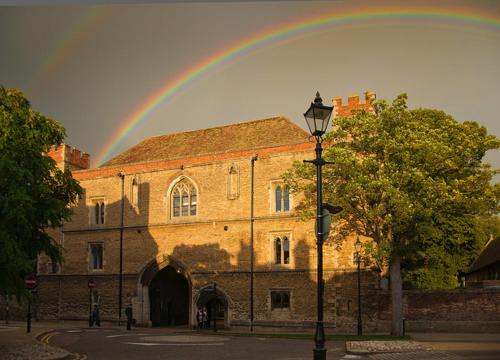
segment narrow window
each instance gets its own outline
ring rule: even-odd
[[[276,208],[276,212],[281,212],[282,206],[281,208],[282,197],[281,188],[282,187],[278,186],[275,191],[275,198]]]
[[[182,216],[187,216],[188,214],[188,205],[189,207],[188,200],[188,193],[184,191],[182,193]]]
[[[176,191],[174,192],[173,201],[173,216],[176,217],[180,216],[180,195],[178,191]]]
[[[194,189],[193,190],[190,195],[190,215],[196,215],[197,209],[197,195]]]
[[[132,182],[131,193],[131,205],[134,207],[138,207],[139,203],[139,186],[137,180],[134,178]]]
[[[283,240],[283,263],[285,264],[289,264],[289,254],[290,256],[289,247],[289,239],[286,237],[284,237]]]
[[[103,266],[103,249],[102,244],[92,244],[91,247],[91,269],[94,270],[102,270]]]
[[[284,186],[283,191],[283,211],[289,211],[290,207],[289,196],[289,188],[288,186]]]
[[[281,264],[281,240],[279,237],[275,239],[275,264]]]
[[[228,180],[228,199],[235,199],[238,197],[239,193],[239,187],[238,172],[235,166],[231,166],[229,171]]]

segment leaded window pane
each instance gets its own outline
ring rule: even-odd
[[[95,224],[99,224],[99,222],[100,208],[99,203],[96,203],[94,208],[94,212],[95,220],[94,218]]]
[[[276,212],[281,212],[282,206],[281,208],[282,196],[281,188],[279,185],[276,189],[275,194],[275,200],[276,206],[275,204]]]
[[[286,237],[284,237],[283,240],[283,263],[285,264],[289,264],[290,251],[289,250],[290,245],[289,244],[289,239]]]
[[[173,199],[173,216],[176,217],[180,216],[180,195],[178,191],[177,190],[174,194]]]
[[[196,215],[197,209],[197,195],[194,189],[191,193],[190,196],[190,215]]]
[[[105,208],[104,202],[101,202],[100,207],[100,212],[101,222],[99,223],[104,224],[105,209],[104,206]]]
[[[289,198],[289,187],[287,186],[285,186],[283,190],[283,211],[289,211],[290,207]]]
[[[275,264],[281,264],[281,240],[280,238],[276,238],[275,241]]]
[[[92,268],[93,270],[97,270],[102,269],[102,256],[103,252],[102,249],[102,245],[92,245],[91,248],[92,264]]]
[[[185,191],[183,191],[182,194],[182,216],[188,216],[188,209],[189,205],[188,200],[188,193]]]

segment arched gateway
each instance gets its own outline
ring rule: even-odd
[[[151,326],[170,326],[189,325],[190,321],[191,305],[191,281],[189,275],[181,264],[170,256],[163,256],[152,261],[144,268],[139,278],[137,293],[135,300],[136,314],[136,320],[140,325]]]
[[[133,300],[134,308],[134,316],[139,325],[148,326],[197,326],[196,313],[199,308],[205,307],[208,312],[211,327],[213,326],[214,316],[218,327],[228,327],[230,317],[228,296],[217,286],[214,292],[214,284],[206,284],[193,292],[191,277],[185,266],[171,256],[164,255],[160,258],[156,258],[147,265],[139,276],[137,295]]]

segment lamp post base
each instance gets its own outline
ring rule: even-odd
[[[325,360],[326,358],[326,348],[314,348],[313,351],[313,359],[316,360]]]

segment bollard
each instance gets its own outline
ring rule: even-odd
[[[405,332],[407,332],[405,330],[406,326],[405,325],[406,320],[404,317],[402,321],[403,321],[403,336],[405,336]]]

